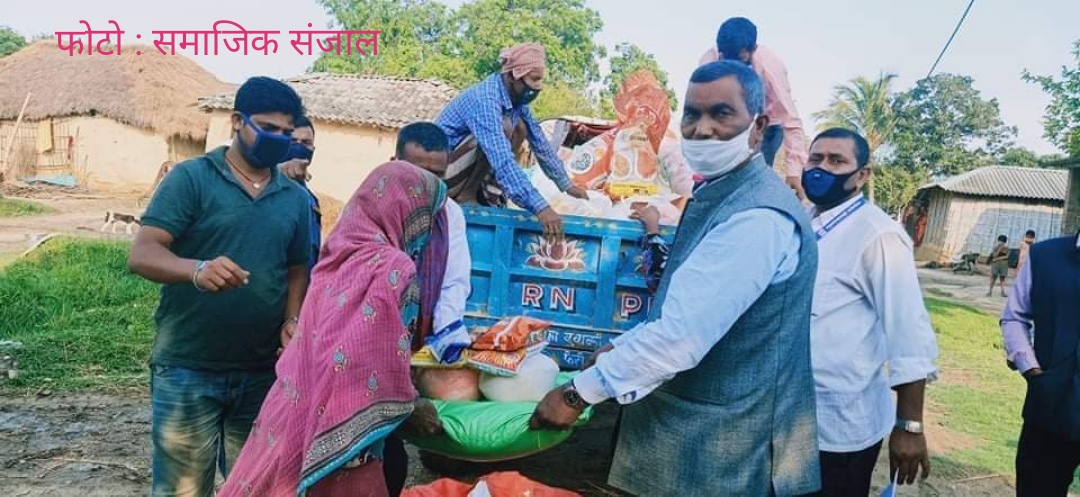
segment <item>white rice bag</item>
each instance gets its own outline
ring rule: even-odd
[[[540,402],[548,392],[554,388],[559,372],[559,368],[556,362],[545,354],[539,353],[530,353],[521,363],[515,376],[511,377],[497,376],[481,372],[479,383],[480,391],[486,399],[499,402]]]

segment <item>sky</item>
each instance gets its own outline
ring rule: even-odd
[[[969,0],[909,0],[902,2],[879,0],[779,0],[744,2],[701,0],[585,0],[603,18],[604,28],[595,40],[610,49],[619,42],[633,42],[656,56],[681,100],[688,79],[703,52],[712,45],[718,27],[727,17],[747,16],[758,26],[759,44],[769,46],[787,65],[794,99],[809,134],[816,126],[810,115],[828,105],[832,87],[859,75],[872,77],[883,71],[899,74],[893,88],[904,90],[926,75],[966,7]],[[4,0],[3,23],[29,37],[35,34],[82,30],[81,19],[97,30],[110,28],[109,20],[115,20],[125,32],[123,42],[132,43],[136,34],[153,41],[152,30],[210,29],[216,20],[233,20],[248,29],[280,30],[279,52],[268,55],[223,54],[191,57],[222,80],[238,84],[254,74],[286,78],[305,72],[316,56],[298,55],[289,44],[287,31],[327,26],[331,19],[313,0],[187,0],[157,3],[144,0],[65,0],[31,1]],[[1061,66],[1074,64],[1070,47],[1080,36],[1076,23],[1064,20],[1080,19],[1080,0],[1043,0],[1027,2],[1012,0],[977,0],[967,19],[936,71],[970,75],[985,98],[998,98],[1005,123],[1019,127],[1018,144],[1044,154],[1058,151],[1042,137],[1041,119],[1049,99],[1038,87],[1020,80],[1024,68],[1036,74],[1060,75]],[[463,0],[446,0],[454,7]]]

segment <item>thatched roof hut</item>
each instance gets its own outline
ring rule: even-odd
[[[192,60],[182,55],[163,55],[153,46],[124,44],[120,55],[71,55],[58,49],[55,39],[35,43],[0,61],[0,120],[15,120],[28,92],[33,93],[25,112],[24,120],[35,121],[46,118],[100,115],[165,136],[175,136],[200,141],[205,139],[210,117],[198,108],[198,99],[206,95],[229,91],[233,86],[222,82]]]
[[[233,86],[220,81],[193,61],[182,55],[163,55],[153,46],[124,44],[120,55],[70,54],[57,48],[55,38],[35,43],[0,60],[0,134],[11,147],[5,150],[0,147],[0,165],[8,178],[74,178],[77,183],[97,189],[143,190],[152,183],[163,160],[177,162],[204,152],[210,117],[198,109],[198,98],[207,94],[228,91]],[[15,127],[19,112],[29,92],[30,98],[22,121]]]

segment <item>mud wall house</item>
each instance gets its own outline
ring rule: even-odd
[[[0,60],[0,164],[9,168],[7,178],[73,175],[81,185],[97,189],[144,189],[153,183],[160,165],[167,160],[177,161],[200,154],[204,151],[209,117],[197,108],[198,98],[207,94],[229,91],[232,86],[220,81],[193,61],[181,55],[162,55],[155,47],[122,44],[120,54],[73,54],[59,50],[54,40],[44,40]],[[21,123],[16,130],[15,123],[28,93],[30,97]],[[11,151],[3,150],[13,132],[15,137]]]
[[[398,130],[405,125],[417,121],[432,121],[458,91],[439,81],[397,78],[370,75],[312,73],[284,80],[297,90],[315,127],[316,150],[312,165],[310,187],[321,196],[328,195],[341,202],[346,202],[371,170],[394,156]],[[230,142],[232,138],[231,118],[234,96],[231,92],[200,99],[200,107],[210,114],[207,151]]]
[[[925,235],[916,249],[916,260],[944,263],[959,259],[962,254],[978,252],[982,258],[991,251],[999,235],[1007,235],[1009,248],[1015,248],[1027,230],[1035,230],[1039,240],[1061,235],[1068,178],[1067,172],[1061,170],[1002,166],[988,166],[924,186],[918,192],[916,201],[928,207]]]

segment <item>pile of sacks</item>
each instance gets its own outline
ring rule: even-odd
[[[420,396],[437,400],[476,401],[483,399],[500,402],[539,402],[555,385],[559,372],[557,362],[542,353],[547,344],[547,332],[552,323],[528,317],[516,317],[500,321],[489,328],[478,327],[470,333],[468,347],[453,356],[440,353],[438,344],[431,341],[411,358]]]
[[[538,167],[529,168],[530,179],[556,212],[562,214],[625,220],[630,219],[634,204],[649,204],[659,209],[662,224],[677,224],[682,209],[691,194],[693,174],[683,160],[678,136],[668,128],[671,116],[667,94],[651,72],[643,69],[628,76],[615,99],[614,105],[618,118],[616,126],[573,149],[560,146],[559,155],[566,165],[574,184],[589,190],[589,200],[577,199],[562,193]]]

